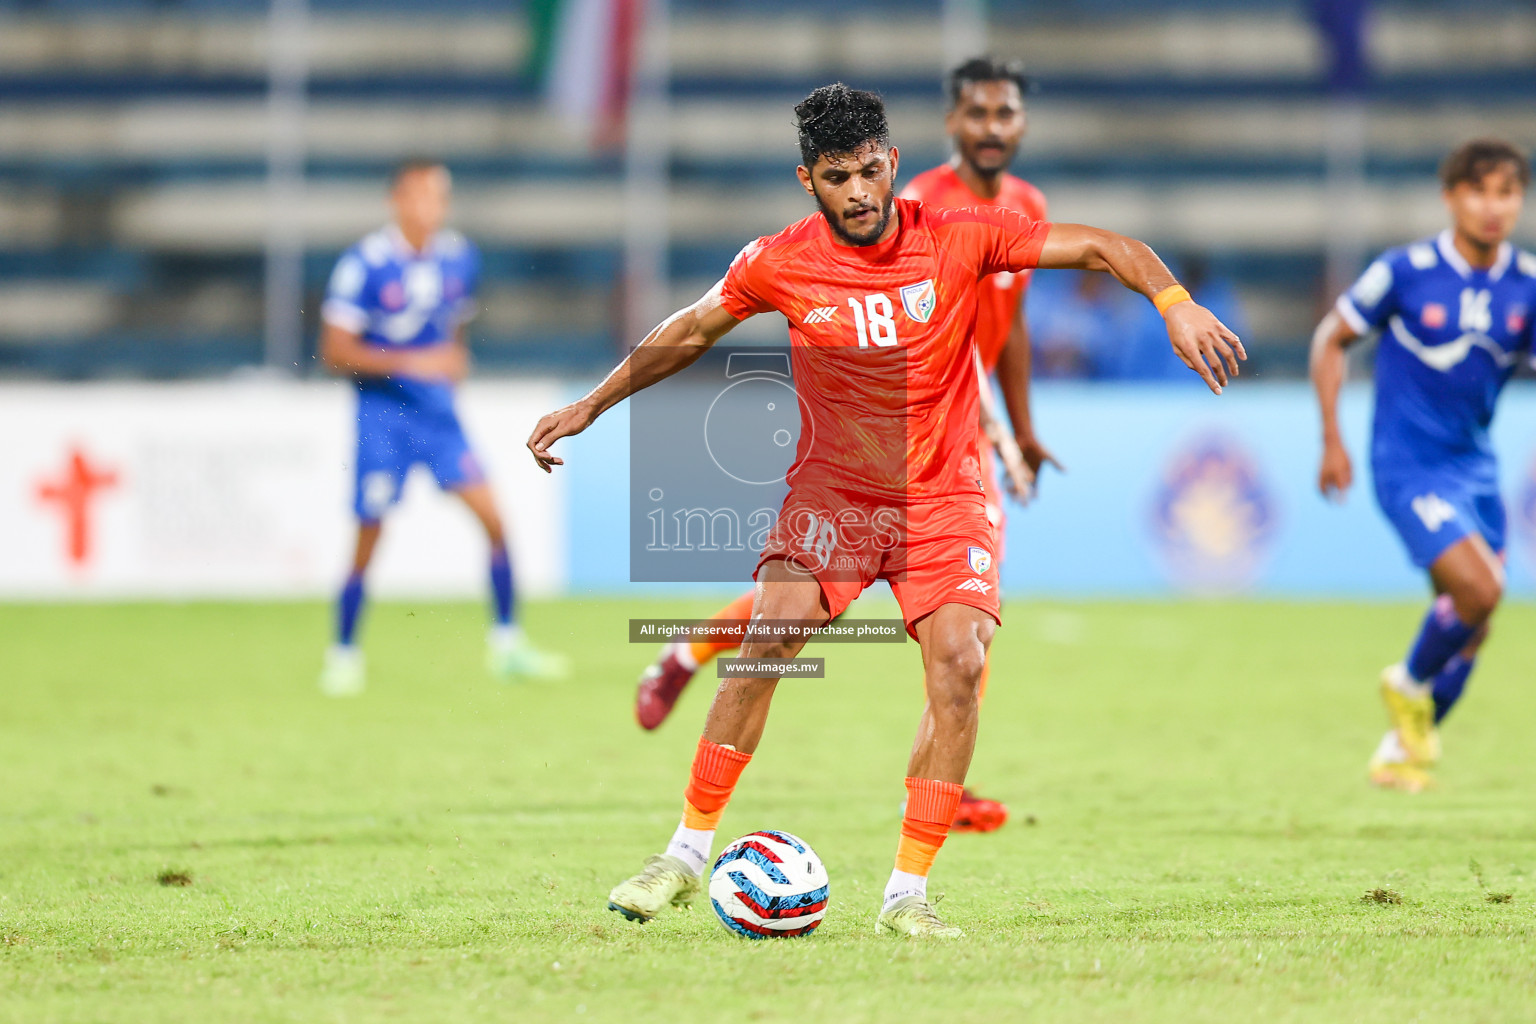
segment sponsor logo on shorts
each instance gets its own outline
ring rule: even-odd
[[[978,546],[969,546],[967,550],[967,559],[969,566],[973,572],[979,575],[983,575],[991,568],[992,560],[990,553]]]
[[[1423,523],[1426,529],[1432,533],[1437,532],[1445,523],[1454,519],[1456,515],[1455,510],[1448,502],[1431,492],[1414,498],[1410,504],[1412,511]]]
[[[955,590],[972,591],[983,594],[989,593],[992,588],[991,584],[979,578],[974,578],[962,582],[956,586]]]

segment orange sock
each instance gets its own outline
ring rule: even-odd
[[[897,870],[913,875],[926,876],[946,838],[960,801],[963,788],[960,784],[936,780],[907,777],[905,781],[908,797],[895,864]]]
[[[752,756],[701,737],[698,744],[689,783],[685,791],[685,804],[682,823],[687,829],[711,831],[716,828],[744,768]]]
[[[701,666],[720,653],[740,646],[739,641],[692,641],[689,645],[692,656],[696,663]],[[755,588],[739,597],[711,617],[716,620],[750,620],[755,594]]]

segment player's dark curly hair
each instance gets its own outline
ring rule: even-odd
[[[1022,61],[1000,59],[989,55],[970,59],[952,69],[946,77],[945,88],[951,110],[958,105],[963,88],[970,84],[989,82],[1012,81],[1017,85],[1022,96],[1031,90],[1032,80],[1026,75]]]
[[[803,165],[810,170],[821,156],[839,156],[851,154],[870,144],[885,148],[889,146],[889,129],[882,98],[874,92],[854,89],[840,82],[817,88],[794,108]]]
[[[1504,165],[1512,165],[1523,189],[1529,186],[1531,177],[1531,165],[1526,155],[1513,145],[1503,140],[1486,138],[1468,141],[1448,155],[1439,168],[1442,186],[1448,190],[1461,182],[1479,183],[1486,174]]]

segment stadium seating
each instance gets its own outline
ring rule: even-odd
[[[0,0],[0,373],[175,376],[219,372],[260,360],[262,247],[266,228],[264,3],[253,0]],[[1330,106],[1321,84],[1324,56],[1303,4],[1090,0],[1061,13],[1051,5],[995,4],[991,49],[1024,57],[1041,81],[1019,170],[1047,190],[1055,217],[1117,227],[1176,253],[1199,253],[1239,287],[1250,317],[1256,366],[1276,375],[1300,371],[1306,333],[1323,300],[1320,281],[1331,213],[1324,184]],[[541,109],[537,85],[524,72],[530,42],[518,3],[442,0],[428,17],[406,0],[313,0],[306,281],[313,299],[339,249],[382,219],[382,175],[396,158],[423,150],[444,156],[457,173],[461,217],[488,255],[485,316],[475,331],[481,366],[586,373],[608,362],[621,343],[614,330],[622,208],[620,160],[593,155]],[[794,144],[787,104],[834,76],[885,92],[909,170],[943,159],[933,4],[848,2],[829,23],[823,4],[680,1],[673,3],[672,286],[678,298],[703,289],[744,240],[804,214],[805,202],[789,173]],[[1367,185],[1356,206],[1367,249],[1436,229],[1442,218],[1430,173],[1454,142],[1485,131],[1536,142],[1536,12],[1515,2],[1382,3],[1370,43],[1376,74],[1364,104]]]

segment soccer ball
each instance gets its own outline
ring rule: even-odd
[[[715,862],[709,882],[709,898],[722,923],[737,934],[753,939],[802,936],[813,932],[824,918],[829,900],[829,880],[822,862],[806,843],[789,833],[776,830],[763,830],[743,836],[726,847]]]

